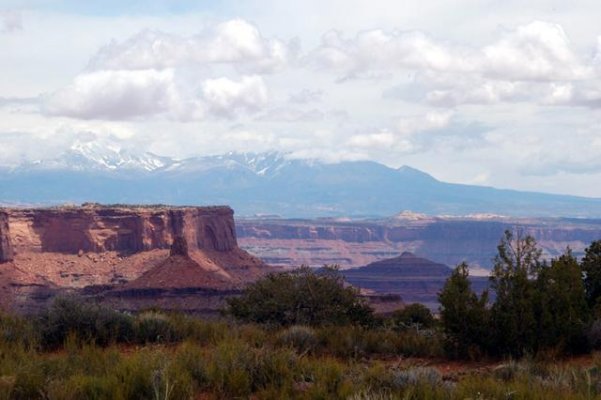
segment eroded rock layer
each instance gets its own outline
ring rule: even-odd
[[[8,214],[4,212],[0,211],[0,263],[11,261],[13,258],[13,254],[11,242],[10,237],[8,219]]]
[[[302,265],[320,266],[324,264],[337,264],[344,268],[363,266],[376,261],[393,257],[403,252],[408,251],[447,265],[454,266],[463,261],[467,261],[471,267],[482,267],[481,273],[487,275],[497,250],[497,245],[505,230],[519,230],[535,237],[546,259],[559,256],[569,246],[577,257],[581,257],[592,241],[601,239],[601,220],[553,218],[511,218],[495,216],[443,217],[424,216],[419,214],[404,213],[396,217],[387,219],[362,220],[318,219],[314,220],[258,219],[241,219],[237,220],[238,240],[242,248],[260,257],[269,264],[285,266]]]
[[[111,206],[90,204],[80,207],[65,207],[30,209],[15,208],[0,212],[0,257],[7,262],[0,269],[0,309],[26,313],[35,312],[48,306],[56,295],[67,293],[76,294],[128,310],[135,310],[158,306],[197,313],[216,312],[216,307],[224,304],[225,298],[236,293],[246,284],[269,272],[270,268],[261,261],[238,247],[232,209],[227,207]]]
[[[10,240],[17,253],[48,252],[75,254],[82,252],[97,252],[114,251],[126,253],[135,253],[148,250],[169,248],[175,237],[185,238],[191,250],[231,251],[237,247],[233,214],[233,210],[228,207],[118,207],[89,206],[85,207],[68,207],[37,209],[14,209],[9,211]]]

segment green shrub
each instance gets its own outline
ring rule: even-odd
[[[137,342],[142,344],[149,343],[167,343],[176,341],[181,339],[180,335],[176,330],[169,317],[165,314],[153,311],[147,311],[137,316],[134,325],[135,337]]]
[[[411,328],[418,329],[427,329],[432,328],[435,324],[435,320],[430,309],[419,303],[413,303],[400,310],[394,311],[390,318],[395,327],[402,330]]]
[[[31,322],[22,317],[0,314],[0,343],[6,344],[12,346],[20,346],[27,350],[31,350],[35,349],[39,346],[40,338],[39,332]]]
[[[42,345],[46,348],[56,348],[62,345],[69,334],[75,334],[80,341],[94,342],[99,345],[105,346],[117,342],[129,342],[133,340],[134,334],[132,317],[98,305],[86,303],[80,299],[65,297],[56,299],[50,308],[39,316],[37,326],[40,332]]]
[[[76,374],[63,381],[56,381],[49,384],[48,393],[49,398],[65,400],[75,400],[84,399],[95,400],[114,399],[119,398],[119,383],[115,377],[95,376],[84,375]]]
[[[15,376],[14,385],[12,389],[11,398],[17,400],[27,400],[42,399],[45,397],[46,387],[46,381],[44,371],[40,364],[32,364],[29,368],[18,371]]]
[[[237,341],[230,341],[219,344],[209,356],[207,368],[207,375],[210,386],[219,394],[232,397],[247,396],[251,394],[252,385],[251,372],[253,368],[253,360],[254,356],[250,347],[244,343]]]
[[[317,336],[315,332],[312,328],[304,326],[299,326],[295,325],[288,328],[279,333],[277,342],[280,345],[286,346],[294,349],[298,352],[304,354],[314,351],[318,344]]]
[[[328,325],[342,325],[351,324],[370,325],[374,324],[373,311],[359,295],[357,289],[345,286],[343,280],[336,270],[329,268],[318,274],[314,273],[310,268],[305,267],[289,272],[271,274],[248,286],[240,297],[228,299],[228,312],[236,318],[243,321],[287,326],[294,325],[307,325],[311,326]]]
[[[163,355],[159,352],[153,352],[148,349],[141,349],[129,356],[122,358],[120,362],[116,364],[114,368],[111,372],[111,375],[115,376],[119,382],[121,398],[126,399],[152,399],[154,395],[154,391],[152,379],[153,372],[160,366]]]
[[[191,383],[196,390],[206,389],[209,384],[209,379],[207,369],[207,356],[201,347],[194,343],[190,342],[184,342],[176,351],[172,365],[174,371],[185,371],[189,376],[191,380]]]
[[[324,327],[316,331],[319,342],[317,350],[323,353],[346,358],[355,358],[367,356],[382,356],[387,357],[395,355],[430,357],[443,355],[442,340],[436,331],[414,331],[398,332],[394,330],[383,328],[373,328],[369,329],[352,326],[345,327]]]

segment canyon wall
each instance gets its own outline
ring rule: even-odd
[[[10,237],[8,219],[8,214],[4,212],[0,211],[0,263],[11,261],[13,257],[13,252]]]
[[[601,239],[601,220],[539,218],[535,219],[486,218],[452,218],[423,216],[425,217],[349,221],[329,220],[241,219],[237,221],[238,240],[242,248],[260,257],[269,264],[286,266],[306,264],[316,266],[327,264],[338,264],[343,268],[363,266],[375,261],[396,256],[406,250],[447,265],[453,266],[463,261],[486,269],[490,268],[504,230],[519,229],[535,237],[546,258],[558,256],[569,246],[577,256],[582,256],[586,247],[593,241]]]
[[[191,250],[199,249],[225,252],[237,248],[237,243],[232,209],[228,207],[133,207],[129,206],[115,207],[92,205],[94,206],[27,209],[15,209],[7,210],[10,230],[10,241],[16,253],[32,253],[48,252],[74,254],[81,252],[94,252],[115,251],[128,254],[155,249],[167,249],[178,235],[185,238]],[[0,233],[4,232],[0,224]]]

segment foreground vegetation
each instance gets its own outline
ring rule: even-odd
[[[549,264],[540,261],[540,253],[531,237],[514,236],[508,231],[501,242],[491,279],[492,301],[487,292],[477,295],[470,287],[467,264],[458,265],[440,293],[440,318],[436,320],[428,309],[416,303],[386,317],[376,316],[354,288],[346,286],[334,268],[325,268],[317,274],[307,268],[268,276],[249,286],[243,295],[229,301],[227,312],[221,320],[209,321],[151,310],[132,316],[77,299],[61,297],[41,315],[26,317],[0,315],[0,399],[9,399],[297,399],[601,399],[601,357],[592,352],[601,345],[601,242],[592,243],[582,261],[577,261],[569,251]],[[568,359],[579,352],[584,358]]]
[[[48,314],[36,320],[4,316],[0,319],[0,399],[229,399],[233,398],[288,399],[488,399],[509,398],[532,399],[587,399],[601,397],[601,358],[592,358],[582,366],[571,366],[532,360],[498,362],[485,369],[477,368],[456,372],[433,368],[427,364],[442,362],[443,346],[435,330],[405,326],[390,320],[383,321],[379,327],[365,327],[349,325],[313,327],[293,325],[286,327],[238,323],[228,320],[208,322],[184,316],[150,311],[131,316],[65,299],[57,301]]]
[[[507,231],[500,243],[490,279],[494,299],[490,301],[488,290],[479,295],[473,291],[468,277],[469,267],[464,262],[456,268],[439,295],[441,323],[444,335],[447,356],[458,358],[477,358],[483,355],[520,357],[539,353],[576,354],[588,352],[601,344],[601,241],[594,242],[586,249],[584,258],[579,262],[568,247],[563,255],[548,262],[541,260],[541,251],[532,237]]]

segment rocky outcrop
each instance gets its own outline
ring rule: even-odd
[[[9,210],[10,237],[16,252],[53,252],[71,254],[82,252],[98,252],[115,251],[128,254],[155,249],[168,249],[176,237],[184,237],[191,250],[229,251],[237,248],[235,229],[232,209],[228,207],[112,207],[93,205],[81,207],[69,207],[34,209],[15,209]]]
[[[28,209],[13,208],[0,213],[0,257],[11,261],[0,269],[0,308],[29,312],[46,306],[55,295],[62,293],[77,293],[125,310],[137,310],[157,306],[167,309],[198,313],[215,313],[228,296],[234,295],[247,283],[272,270],[263,262],[238,247],[232,209],[228,207],[112,206],[88,204],[80,207],[63,207]]]
[[[8,214],[4,212],[0,211],[0,263],[11,261],[13,258],[13,253],[9,230],[8,218]]]

